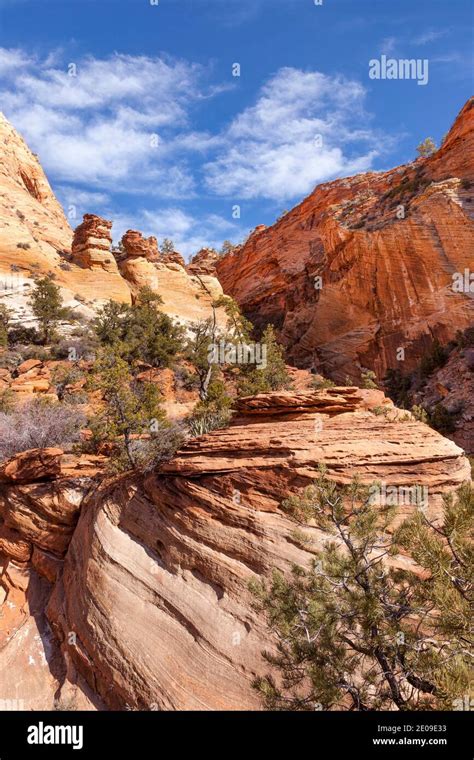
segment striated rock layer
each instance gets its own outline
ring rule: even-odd
[[[92,214],[85,214],[82,224],[77,227],[75,231],[72,246],[72,261],[82,267],[89,269],[101,269],[111,272],[118,273],[117,263],[111,253],[112,237],[111,233],[112,223],[97,216]]]
[[[223,290],[237,300],[248,317],[260,327],[271,321],[278,327],[290,360],[299,366],[314,367],[338,380],[359,376],[361,366],[374,369],[381,378],[389,367],[414,368],[435,337],[445,342],[474,321],[474,291],[457,292],[453,287],[453,274],[474,269],[474,98],[464,107],[440,149],[432,156],[387,172],[364,174],[319,185],[304,201],[269,228],[257,229],[244,246],[216,261],[216,267]]]
[[[469,465],[460,448],[398,410],[377,391],[364,391],[354,388],[335,388],[328,391],[263,395],[239,401],[239,412],[229,429],[215,431],[188,443],[162,471],[142,478],[123,478],[104,484],[83,504],[80,519],[67,553],[62,576],[56,584],[48,608],[49,621],[66,658],[108,706],[117,709],[259,709],[260,703],[250,684],[255,676],[267,670],[260,651],[272,646],[263,618],[253,610],[248,581],[278,568],[286,571],[292,563],[306,565],[326,536],[311,526],[305,529],[313,544],[301,546],[294,534],[295,524],[281,511],[281,500],[310,483],[324,462],[331,478],[344,483],[357,475],[363,483],[376,480],[396,486],[426,486],[429,495],[428,516],[440,517],[442,496],[469,478]],[[409,513],[417,507],[408,503],[400,512]],[[384,414],[369,411],[377,406]]]
[[[66,709],[68,704],[76,709],[93,709],[101,705],[65,660],[46,618],[45,612],[52,587],[61,571],[64,558],[76,525],[81,505],[103,463],[100,457],[77,457],[66,455],[59,449],[51,449],[24,451],[0,467],[0,675],[1,709],[33,710],[52,709],[57,699]]]

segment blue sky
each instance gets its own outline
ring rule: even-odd
[[[298,203],[318,183],[367,170],[382,170],[413,159],[418,142],[428,135],[439,141],[472,91],[472,0],[324,0],[321,6],[310,0],[160,0],[157,6],[150,0],[0,0],[0,108],[39,155],[55,192],[77,225],[86,211],[112,218],[116,237],[130,227],[159,237],[169,236],[187,257],[205,244],[219,246],[225,238],[238,243],[257,223],[271,224],[280,213]],[[424,87],[413,80],[370,80],[369,60],[381,57],[428,59],[430,80]],[[240,77],[232,76],[235,63],[240,64]],[[231,212],[240,205],[240,220]]]

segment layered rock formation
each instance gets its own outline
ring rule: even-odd
[[[99,705],[90,701],[87,686],[79,684],[71,670],[67,673],[63,656],[46,620],[45,611],[52,587],[61,571],[64,557],[76,525],[81,505],[103,463],[102,457],[93,457],[64,455],[61,449],[45,449],[24,452],[0,466],[0,676],[2,703],[21,710],[52,709],[57,697],[77,708],[90,709]]]
[[[253,610],[248,581],[280,567],[284,572],[294,562],[305,566],[326,537],[314,527],[305,529],[312,543],[303,547],[294,534],[295,524],[281,511],[281,501],[311,482],[324,462],[331,478],[344,483],[357,475],[365,483],[377,480],[390,485],[428,487],[428,516],[440,517],[442,494],[451,491],[469,477],[469,465],[460,448],[394,407],[380,392],[338,387],[328,391],[264,395],[239,401],[239,411],[230,428],[213,432],[189,443],[162,471],[143,478],[125,478],[103,485],[85,504],[65,561],[64,572],[56,584],[48,608],[48,617],[68,661],[112,709],[259,709],[260,703],[250,684],[255,675],[267,671],[260,651],[272,646],[264,620]],[[399,513],[411,513],[417,505],[405,504]]]
[[[221,296],[223,292],[215,273],[187,267],[181,255],[177,251],[164,254],[159,253],[155,237],[144,239],[139,232],[129,230],[122,239],[122,247],[123,253],[119,260],[120,271],[135,294],[146,285],[161,296],[163,303],[160,307],[163,311],[178,321],[185,324],[206,319],[210,316],[213,302]],[[218,324],[224,325],[226,320],[225,313],[221,308],[216,311]]]
[[[75,231],[72,246],[72,254],[71,261],[86,269],[102,269],[109,272],[118,273],[117,263],[111,253],[112,239],[111,231],[112,227],[112,222],[103,219],[93,214],[85,214],[82,224],[77,227]]]
[[[140,257],[143,257],[150,260],[157,260],[159,255],[158,244],[156,237],[151,236],[145,239],[140,232],[133,230],[128,230],[123,236],[121,241],[125,257],[129,259]]]
[[[387,172],[369,173],[324,184],[271,227],[257,230],[242,248],[217,260],[217,271],[225,293],[233,295],[249,318],[260,327],[271,321],[278,327],[293,364],[317,368],[336,379],[359,376],[361,367],[373,368],[381,378],[388,367],[403,366],[404,371],[415,366],[436,336],[443,344],[474,321],[474,292],[455,292],[452,275],[473,267],[474,227],[474,100],[467,102],[441,148],[433,156]]]
[[[216,275],[216,264],[219,258],[219,254],[213,249],[207,248],[203,248],[192,258],[190,263],[187,268],[188,272],[192,274],[203,275]]]
[[[109,299],[130,303],[134,292],[144,285],[150,286],[162,296],[166,312],[184,324],[211,316],[211,302],[223,292],[214,272],[187,273],[184,258],[177,252],[163,255],[158,252],[156,237],[144,238],[140,232],[128,229],[123,239],[123,254],[112,254],[111,222],[93,214],[86,214],[74,233],[54,195],[38,160],[7,120],[0,113],[0,300],[12,310],[16,321],[27,326],[35,324],[28,301],[36,276],[50,276],[60,286],[65,304],[86,317],[93,317],[96,309]]]

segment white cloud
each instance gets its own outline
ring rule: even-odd
[[[280,201],[301,196],[309,192],[315,184],[341,174],[369,169],[376,154],[374,150],[363,152],[352,158],[343,151],[346,144],[372,140],[375,134],[366,126],[367,116],[363,110],[364,89],[360,83],[315,72],[305,72],[292,68],[282,68],[264,86],[255,105],[247,109],[234,119],[222,137],[223,145],[216,158],[206,164],[206,183],[210,190],[220,195],[248,198],[265,197]]]
[[[237,238],[242,236],[238,227],[232,220],[213,214],[196,217],[184,212],[178,208],[168,208],[157,212],[145,211],[143,215],[144,224],[147,225],[147,229],[159,239],[168,237],[172,239],[177,249],[186,257],[195,253],[202,247],[209,246],[218,248],[226,236],[233,236]]]
[[[391,54],[396,48],[398,44],[397,37],[391,36],[383,39],[380,45],[380,52],[387,55]]]
[[[208,192],[233,198],[264,198],[279,202],[302,198],[319,182],[370,168],[377,153],[366,146],[377,138],[363,109],[365,90],[360,83],[340,77],[286,67],[279,70],[264,84],[255,102],[236,115],[226,128],[216,130],[211,120],[206,131],[193,124],[193,108],[208,109],[212,119],[210,99],[236,85],[227,83],[207,84],[209,70],[200,65],[164,57],[134,56],[118,54],[102,59],[88,57],[69,62],[62,49],[54,49],[43,59],[20,50],[0,49],[0,101],[2,109],[39,157],[65,205],[76,205],[79,216],[90,210],[116,220],[115,227],[145,228],[150,235],[172,237],[185,255],[205,244],[219,245],[224,237],[239,239],[244,231],[233,222],[209,213],[198,219],[174,206]],[[132,194],[141,198],[132,204],[140,209],[133,219],[121,212],[116,218],[112,212],[124,207],[119,197]],[[152,213],[157,197],[166,199],[172,208]],[[77,76],[69,76],[70,64],[75,64]]]
[[[193,193],[194,181],[184,156],[177,156],[174,140],[178,131],[189,131],[188,112],[193,102],[210,95],[202,84],[204,69],[199,65],[171,59],[116,54],[100,61],[91,57],[58,65],[58,50],[44,60],[27,57],[22,51],[0,49],[0,75],[4,83],[0,90],[0,98],[4,112],[39,155],[44,166],[59,182],[83,182],[102,189],[114,190],[118,183],[126,183],[123,189],[167,197],[182,197]],[[194,150],[200,139],[198,132],[189,137],[189,148]],[[76,66],[76,71],[68,68],[71,63]],[[202,137],[203,145],[209,138]],[[78,76],[69,76],[69,70]]]
[[[429,29],[412,39],[412,43],[419,45],[424,45],[429,44],[438,40],[444,37],[449,33],[448,30],[439,30]]]
[[[5,76],[10,75],[16,71],[19,67],[23,67],[29,64],[32,60],[22,50],[16,49],[6,49],[0,48],[0,76]]]

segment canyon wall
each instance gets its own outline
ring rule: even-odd
[[[404,371],[414,368],[437,336],[442,343],[454,337],[456,331],[474,323],[474,286],[458,293],[453,286],[453,274],[474,269],[474,98],[464,107],[440,149],[433,155],[387,172],[372,172],[319,185],[306,199],[269,228],[257,228],[242,247],[218,260],[217,273],[225,293],[232,295],[252,322],[261,327],[270,321],[278,328],[282,341],[287,347],[289,360],[298,366],[313,367],[339,381],[359,377],[361,368],[371,368],[382,378],[388,367],[398,367]]]
[[[112,709],[259,709],[261,703],[252,687],[253,678],[268,668],[260,653],[273,645],[264,618],[253,609],[249,581],[270,574],[275,567],[285,571],[294,563],[306,566],[328,536],[314,527],[304,528],[311,542],[302,544],[295,534],[296,524],[281,510],[281,501],[311,482],[323,462],[330,477],[343,484],[357,475],[365,484],[377,480],[391,485],[427,487],[429,496],[427,514],[431,519],[441,516],[442,495],[457,488],[469,475],[469,463],[456,445],[394,407],[380,392],[337,387],[328,391],[268,394],[241,400],[231,426],[190,441],[160,472],[99,482],[83,501],[79,519],[64,562],[63,572],[53,588],[47,612],[55,640],[59,641],[73,681],[78,677]],[[417,508],[409,503],[400,509],[399,518]],[[408,568],[409,559],[400,556],[396,561]],[[383,416],[371,410],[382,407]]]

